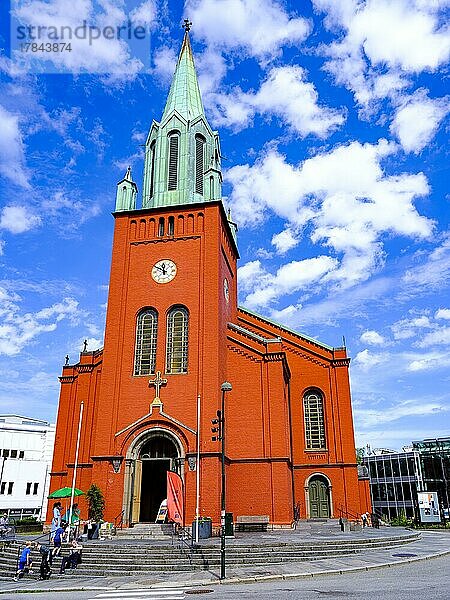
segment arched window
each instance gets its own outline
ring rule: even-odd
[[[306,444],[306,449],[322,449],[326,448],[325,429],[323,407],[323,398],[319,391],[311,390],[306,392],[303,399],[304,411],[305,432]]]
[[[152,198],[154,194],[154,185],[155,163],[155,157],[156,141],[154,140],[150,146],[151,162],[150,186],[150,198]]]
[[[173,236],[174,234],[174,218],[173,216],[169,216],[168,219],[168,224],[167,233],[169,236]]]
[[[195,189],[196,193],[203,195],[203,184],[204,162],[204,154],[205,138],[199,135],[195,135]]]
[[[158,225],[158,237],[163,237],[164,235],[164,218],[161,217],[159,220]]]
[[[175,306],[170,309],[167,318],[167,334],[166,357],[166,373],[186,373],[188,360],[188,336],[189,314],[187,308],[180,306]]]
[[[157,326],[158,316],[156,311],[151,308],[146,308],[140,312],[137,319],[136,336],[135,354],[134,375],[146,375],[155,373],[157,338]]]
[[[176,190],[178,186],[178,167],[179,145],[179,132],[173,132],[169,134],[169,153],[168,176],[168,190]]]

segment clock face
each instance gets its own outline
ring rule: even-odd
[[[225,277],[223,284],[224,290],[224,296],[227,302],[229,302],[229,286],[228,281]]]
[[[173,280],[176,275],[177,271],[176,264],[172,260],[168,259],[163,259],[154,264],[152,268],[151,275],[155,282],[160,283],[167,283]]]

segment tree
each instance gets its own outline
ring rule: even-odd
[[[86,493],[86,496],[88,504],[88,518],[98,523],[103,520],[103,514],[105,506],[105,501],[104,496],[100,488],[95,484],[91,484],[91,485]]]

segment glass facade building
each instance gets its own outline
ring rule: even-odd
[[[450,465],[450,438],[440,438],[413,442],[411,448],[403,452],[376,452],[364,457],[364,465],[368,468],[370,481],[371,498],[374,512],[385,517],[390,520],[402,513],[411,518],[417,516],[417,492],[428,491],[437,492],[441,511],[448,518],[450,492],[449,487]]]

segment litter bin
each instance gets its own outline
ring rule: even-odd
[[[225,513],[225,536],[234,537],[234,528],[233,517],[233,513]]]
[[[199,539],[204,539],[212,537],[212,518],[206,517],[199,520],[198,525],[198,531]],[[192,524],[192,536],[194,540],[196,537],[196,521],[194,520]]]

